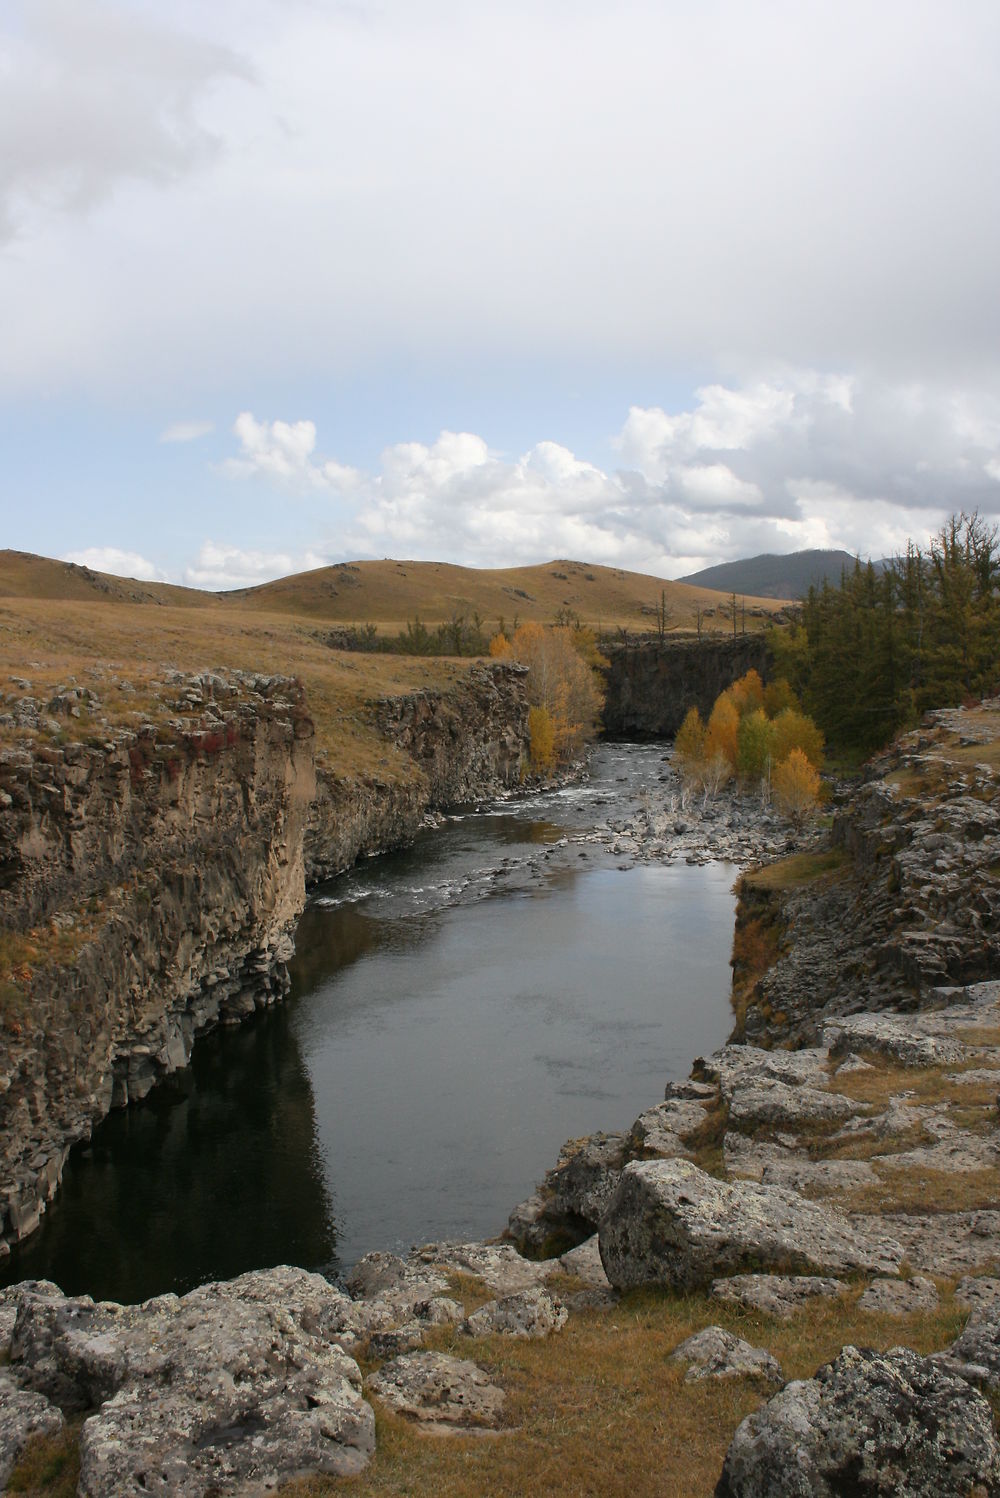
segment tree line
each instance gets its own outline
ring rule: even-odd
[[[771,637],[776,669],[791,681],[831,745],[841,750],[868,754],[914,723],[930,708],[956,705],[995,693],[1000,682],[1000,544],[997,530],[978,515],[954,514],[925,550],[910,542],[904,554],[878,566],[859,562],[842,576],[840,587],[811,588],[804,602],[801,624]]]

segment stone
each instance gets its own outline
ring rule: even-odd
[[[132,1492],[199,1498],[210,1488],[221,1494],[244,1493],[250,1483],[272,1487],[309,1471],[345,1476],[361,1472],[375,1448],[372,1410],[362,1398],[358,1367],[334,1341],[350,1301],[321,1277],[291,1267],[246,1274],[229,1283],[204,1285],[182,1297],[167,1294],[136,1307],[94,1302],[88,1297],[63,1297],[55,1286],[32,1281],[15,1289],[18,1313],[12,1345],[12,1369],[19,1382],[52,1399],[67,1412],[98,1408],[82,1427],[79,1498],[102,1498],[109,1493]]]
[[[940,1298],[935,1283],[926,1277],[917,1275],[908,1280],[881,1278],[875,1280],[860,1296],[858,1303],[860,1309],[875,1313],[894,1315],[905,1315],[937,1309]]]
[[[817,1125],[841,1123],[859,1112],[862,1106],[840,1094],[821,1090],[804,1083],[792,1085],[771,1077],[764,1077],[734,1086],[729,1097],[729,1119],[731,1123],[746,1128],[761,1125],[772,1127],[798,1129]]]
[[[472,1275],[480,1279],[495,1295],[504,1296],[541,1284],[559,1271],[559,1260],[534,1261],[527,1259],[509,1244],[455,1243],[428,1244],[415,1251],[412,1260],[417,1264],[425,1264],[440,1272],[449,1271]]]
[[[964,1276],[957,1285],[954,1298],[959,1303],[975,1309],[990,1307],[1000,1300],[1000,1278],[989,1276]]]
[[[685,1140],[703,1126],[705,1119],[705,1108],[699,1101],[672,1098],[645,1111],[631,1127],[628,1140],[629,1150],[637,1154],[671,1157],[691,1157]]]
[[[460,1330],[467,1335],[477,1338],[497,1334],[524,1339],[542,1338],[561,1328],[568,1318],[567,1310],[558,1298],[550,1295],[543,1287],[536,1286],[487,1303],[476,1310],[461,1325]]]
[[[827,1048],[804,1048],[794,1051],[768,1050],[752,1045],[729,1044],[706,1060],[701,1060],[700,1069],[706,1079],[717,1082],[724,1097],[729,1100],[736,1088],[770,1080],[779,1082],[791,1087],[806,1085],[819,1089],[829,1081],[829,1053]]]
[[[19,1388],[7,1370],[0,1369],[0,1492],[5,1491],[8,1478],[29,1441],[37,1437],[49,1437],[59,1434],[65,1423],[63,1415],[44,1395]]]
[[[862,1232],[886,1234],[902,1245],[905,1257],[915,1269],[943,1276],[957,1276],[994,1265],[997,1258],[997,1244],[1000,1237],[1000,1210],[977,1210],[964,1212],[932,1212],[925,1214],[852,1214],[851,1221]]]
[[[415,1352],[395,1358],[368,1379],[366,1386],[375,1397],[392,1410],[417,1422],[445,1428],[497,1428],[502,1415],[504,1400],[503,1391],[491,1384],[485,1372],[473,1362],[434,1352]]]
[[[965,1329],[950,1347],[932,1356],[932,1361],[952,1374],[974,1384],[995,1397],[1000,1391],[1000,1309],[995,1303],[976,1308]]]
[[[797,1276],[750,1273],[735,1275],[713,1281],[710,1292],[714,1298],[785,1319],[789,1318],[799,1309],[817,1297],[833,1297],[846,1293],[849,1287],[845,1281],[829,1276]]]
[[[840,1498],[849,1493],[868,1498],[961,1498],[995,1493],[1000,1482],[1000,1450],[989,1404],[975,1389],[904,1347],[882,1353],[846,1346],[834,1361],[820,1369],[813,1379],[791,1382],[739,1426],[730,1445],[715,1493],[717,1498]]]
[[[722,1183],[684,1160],[633,1162],[622,1173],[621,1183],[599,1230],[601,1258],[612,1285],[619,1290],[656,1282],[681,1291],[706,1287],[718,1276],[758,1266],[831,1274],[855,1271],[891,1274],[898,1266],[902,1250],[882,1236],[861,1234],[844,1216],[787,1190],[746,1181]]]
[[[830,1022],[824,1031],[824,1040],[834,1057],[866,1051],[903,1067],[919,1067],[954,1064],[965,1059],[969,1049],[961,1040],[942,1032],[949,1024],[938,1016],[904,1016],[882,1013],[856,1015]]]
[[[814,1160],[800,1156],[771,1161],[764,1167],[761,1177],[763,1184],[779,1186],[802,1193],[807,1192],[819,1194],[850,1190],[869,1185],[878,1185],[880,1178],[868,1161],[836,1160]]]
[[[564,1270],[582,1280],[591,1287],[605,1291],[611,1287],[600,1256],[598,1235],[594,1234],[582,1244],[562,1255],[559,1261]]]
[[[771,1354],[718,1326],[710,1326],[685,1339],[669,1356],[670,1362],[686,1362],[690,1364],[684,1382],[695,1382],[707,1379],[726,1379],[738,1377],[756,1377],[778,1385],[784,1381],[780,1365]]]

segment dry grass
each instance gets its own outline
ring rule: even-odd
[[[838,1197],[838,1205],[842,1210],[864,1213],[917,1213],[960,1212],[995,1208],[1000,1196],[1000,1171],[993,1169],[959,1172],[912,1165],[896,1166],[889,1159],[875,1161],[874,1168],[882,1178],[879,1183],[846,1191]]]
[[[443,563],[388,560],[342,564],[295,575],[251,589],[217,594],[96,574],[68,564],[19,552],[0,552],[0,596],[96,603],[100,606],[137,604],[224,612],[235,611],[301,616],[340,625],[370,622],[394,630],[419,616],[426,625],[447,622],[458,614],[479,615],[488,629],[502,618],[509,627],[516,619],[551,622],[559,611],[569,611],[587,624],[637,632],[655,629],[655,611],[665,594],[671,631],[693,628],[696,608],[715,611],[703,624],[704,630],[728,633],[733,626],[723,615],[728,594],[609,567],[564,561],[510,569],[475,569]],[[746,629],[758,629],[785,606],[781,600],[747,597]]]
[[[933,1314],[902,1319],[868,1315],[855,1309],[855,1295],[814,1303],[787,1323],[698,1296],[676,1298],[649,1291],[632,1294],[611,1310],[579,1313],[561,1333],[541,1343],[518,1343],[496,1338],[472,1345],[452,1332],[446,1348],[461,1356],[474,1356],[508,1392],[505,1431],[495,1438],[457,1437],[445,1441],[428,1438],[406,1421],[378,1412],[378,1452],[365,1475],[342,1484],[316,1477],[285,1488],[286,1498],[313,1498],[337,1491],[352,1495],[434,1495],[439,1498],[520,1498],[529,1493],[564,1495],[568,1498],[698,1498],[713,1492],[730,1438],[741,1419],[768,1397],[769,1390],[753,1382],[684,1384],[684,1367],[670,1364],[667,1356],[682,1339],[707,1324],[721,1324],[777,1355],[788,1377],[808,1376],[850,1341],[885,1349],[904,1341],[925,1353],[945,1345],[957,1334],[966,1316],[948,1305]]]
[[[52,1437],[36,1438],[28,1444],[8,1480],[6,1490],[10,1494],[20,1494],[27,1498],[70,1498],[76,1493],[80,1464],[78,1444],[82,1420],[76,1420],[68,1423],[60,1434]]]
[[[848,861],[846,852],[839,847],[815,852],[805,852],[791,855],[744,874],[741,882],[752,890],[765,891],[788,891],[824,881],[830,882],[844,870]]]

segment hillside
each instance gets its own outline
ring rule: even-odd
[[[611,630],[655,631],[657,611],[665,599],[668,631],[691,629],[700,610],[704,629],[727,630],[726,599],[708,589],[615,568],[558,560],[525,568],[477,569],[445,563],[386,560],[343,563],[289,576],[253,588],[217,593],[117,577],[74,564],[12,551],[0,551],[0,597],[42,600],[164,606],[274,614],[347,625],[371,622],[393,632],[417,617],[431,625],[478,613],[487,631],[503,620],[509,628],[515,619],[552,622],[562,610],[588,624]],[[746,598],[746,628],[760,627],[779,607],[772,598]]]
[[[841,550],[816,550],[797,551],[786,555],[764,554],[707,568],[679,579],[681,583],[720,591],[726,594],[737,593],[772,599],[795,599],[804,597],[811,584],[820,585],[826,578],[833,585],[838,585],[843,568],[853,569],[856,559],[851,553]]]

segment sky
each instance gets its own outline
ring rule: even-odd
[[[0,544],[135,577],[231,588],[339,560],[387,556],[505,567],[569,557],[675,577],[738,556],[835,546],[877,558],[927,539],[957,510],[1000,515],[1000,7],[986,0],[309,0],[0,0]]]

